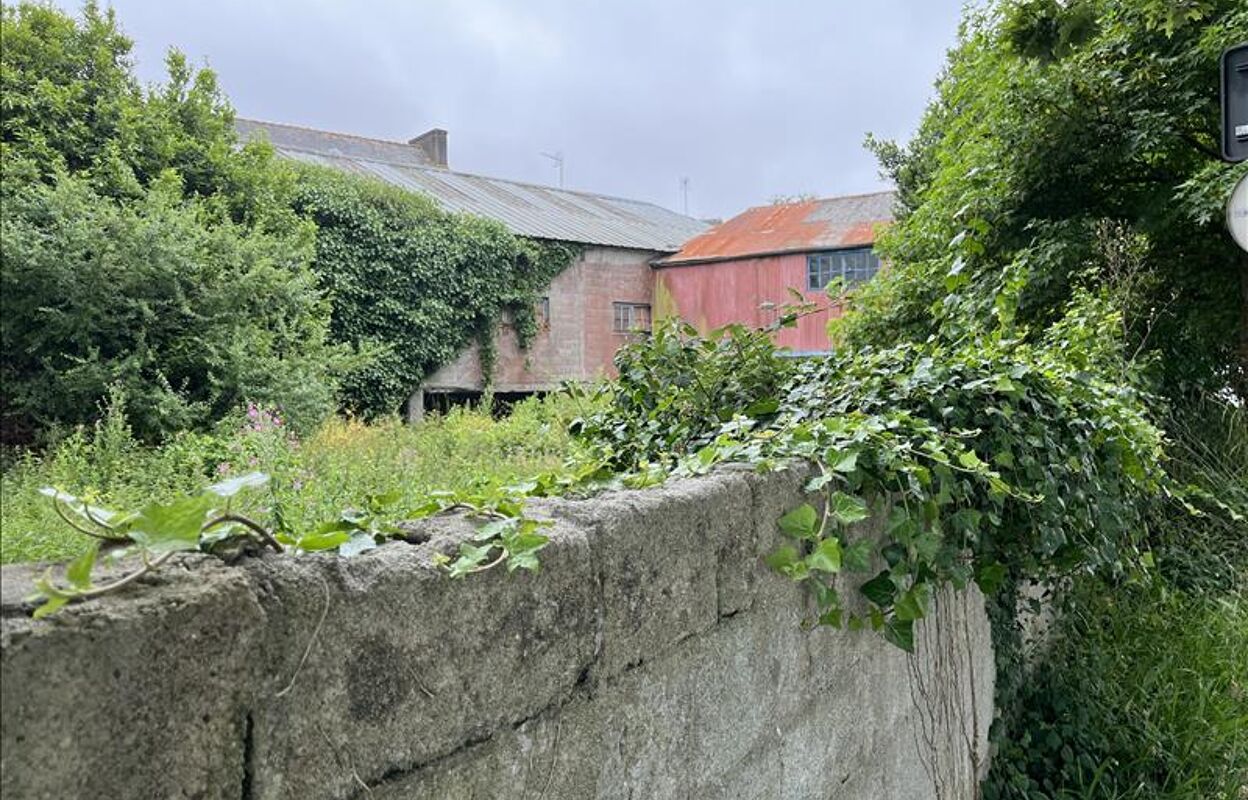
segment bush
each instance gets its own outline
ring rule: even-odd
[[[0,281],[0,315],[6,352],[3,369],[6,439],[19,441],[51,428],[89,423],[109,386],[121,385],[128,400],[128,417],[139,439],[156,440],[186,429],[207,427],[246,400],[282,407],[300,429],[309,430],[333,407],[332,372],[340,356],[325,344],[327,309],[307,268],[311,237],[297,241],[252,230],[213,216],[199,201],[182,199],[180,182],[171,174],[136,201],[122,203],[96,193],[84,179],[62,176],[54,185],[32,184],[14,193],[1,208],[3,265]]]

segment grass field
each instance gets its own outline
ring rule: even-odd
[[[277,513],[295,531],[335,517],[345,508],[361,507],[368,495],[399,491],[403,498],[393,508],[400,519],[405,505],[415,505],[431,490],[464,490],[506,485],[560,466],[577,448],[567,432],[568,422],[580,412],[574,401],[561,395],[519,403],[508,416],[497,420],[481,410],[458,409],[411,426],[392,419],[366,424],[357,420],[332,419],[302,441],[292,435],[277,415],[252,407],[213,434],[186,433],[159,447],[146,447],[133,440],[121,414],[111,413],[93,428],[75,431],[44,454],[11,455],[0,481],[0,563],[69,559],[85,549],[90,540],[66,527],[39,489],[49,485],[109,508],[129,508],[196,490],[217,479],[258,470],[272,475],[271,490],[256,511],[272,525]]]

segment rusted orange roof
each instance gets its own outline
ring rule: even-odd
[[[814,251],[872,244],[878,227],[892,222],[894,192],[887,192],[829,198],[752,208],[687,241],[679,252],[656,262],[660,266],[721,260],[780,253]]]

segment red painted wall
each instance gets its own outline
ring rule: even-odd
[[[795,300],[787,289],[796,288],[807,299],[828,307],[831,303],[822,291],[806,291],[807,257],[806,253],[796,253],[656,268],[655,317],[680,316],[703,332],[733,322],[760,327],[772,322],[781,314],[780,307]],[[838,307],[800,318],[796,328],[785,329],[777,333],[777,344],[798,351],[825,351],[829,349],[825,327],[832,316],[840,316]],[[775,309],[761,308],[766,301],[775,304]]]

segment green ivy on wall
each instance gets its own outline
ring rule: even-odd
[[[376,181],[323,168],[302,167],[293,207],[318,225],[314,269],[333,303],[331,334],[336,341],[349,344],[362,355],[361,364],[342,378],[342,404],[349,410],[369,417],[396,411],[422,380],[457,356],[474,339],[480,343],[483,376],[488,385],[495,358],[492,336],[504,312],[512,316],[521,346],[528,346],[538,330],[533,307],[548,284],[580,253],[577,245],[531,240],[512,235],[499,223],[470,215],[446,213],[427,198]]]

